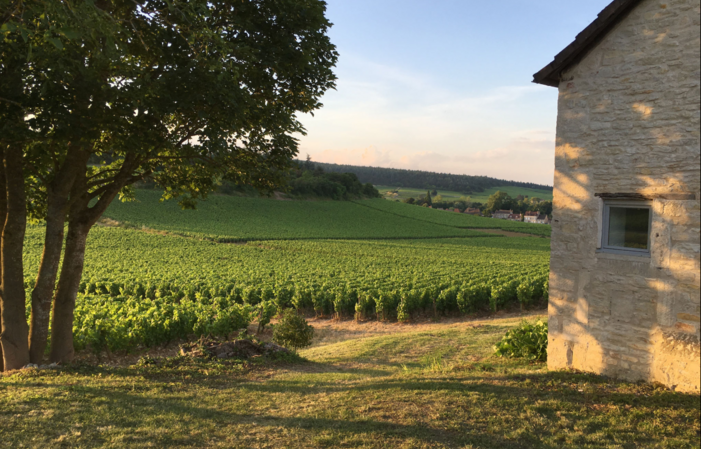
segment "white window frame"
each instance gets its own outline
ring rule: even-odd
[[[625,200],[603,199],[603,215],[601,231],[601,247],[599,251],[609,253],[645,257],[650,257],[651,251],[652,217],[653,213],[651,201],[635,200]],[[649,209],[648,238],[647,249],[642,249],[608,246],[610,222],[610,211],[611,207],[622,208]]]

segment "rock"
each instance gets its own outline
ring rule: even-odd
[[[30,363],[26,365],[21,369],[35,369],[40,367],[36,364]]]

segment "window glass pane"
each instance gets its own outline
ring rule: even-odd
[[[609,223],[608,246],[648,250],[649,222],[650,209],[645,208],[615,207],[611,206],[609,214]]]

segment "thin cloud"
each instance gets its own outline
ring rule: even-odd
[[[548,184],[552,183],[555,119],[550,90],[537,85],[503,86],[481,92],[452,91],[434,82],[428,76],[350,56],[345,58],[339,69],[338,90],[327,94],[324,99],[325,107],[313,118],[306,116],[301,118],[309,133],[301,139],[301,154],[309,153],[316,161],[427,170],[488,176]]]

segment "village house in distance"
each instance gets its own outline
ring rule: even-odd
[[[699,392],[700,382],[700,164],[700,8],[698,0],[615,0],[548,65],[534,76],[534,82],[559,88],[550,285],[548,363],[550,369],[573,368],[627,379],[659,382],[679,391]]]

